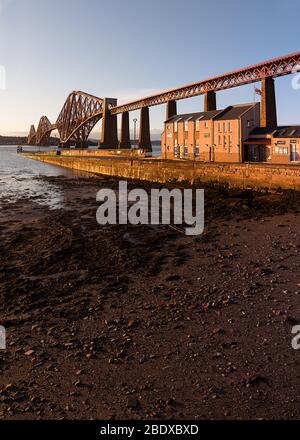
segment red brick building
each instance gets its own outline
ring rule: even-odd
[[[299,163],[300,161],[300,126],[281,126],[283,127],[269,128],[263,128],[259,127],[251,132],[249,138],[244,143],[244,160],[252,162],[267,162],[280,164]]]
[[[204,161],[227,162],[241,162],[248,161],[258,162],[287,163],[299,161],[300,139],[300,127],[294,127],[260,128],[260,103],[230,106],[223,110],[215,110],[206,112],[178,115],[169,118],[165,123],[164,131],[162,135],[162,157],[166,159],[184,159]]]

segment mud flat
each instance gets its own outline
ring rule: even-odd
[[[0,258],[0,324],[7,328],[7,351],[0,351],[0,418],[5,419],[97,419],[153,418],[158,419],[237,419],[241,418],[292,419],[300,417],[300,388],[299,373],[300,352],[292,349],[291,327],[300,322],[300,286],[299,282],[300,248],[300,195],[294,192],[259,193],[206,187],[206,225],[204,235],[197,237],[188,237],[166,226],[99,226],[96,222],[96,192],[103,187],[117,188],[118,181],[112,178],[71,179],[65,178],[46,178],[64,189],[64,208],[53,210],[37,205],[34,200],[4,205],[0,211],[1,251]],[[141,183],[129,182],[131,188]],[[145,190],[152,186],[144,183]]]

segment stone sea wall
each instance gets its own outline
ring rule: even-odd
[[[191,161],[152,159],[131,157],[90,157],[79,155],[74,150],[74,154],[58,156],[41,154],[27,155],[31,159],[39,160],[43,162],[82,171],[124,178],[143,180],[164,183],[178,181],[184,181],[192,183],[203,182],[215,182],[223,184],[227,184],[232,187],[246,188],[293,189],[300,190],[300,165],[288,165],[250,164],[204,163]]]

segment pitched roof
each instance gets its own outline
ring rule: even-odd
[[[205,112],[191,113],[186,114],[176,115],[168,119],[166,122],[183,122],[200,120],[202,121],[214,119],[217,120],[229,120],[236,119],[243,115],[247,111],[254,107],[254,104],[244,104],[242,105],[230,106],[224,109]]]
[[[223,114],[216,118],[216,119],[221,120],[230,120],[237,119],[243,115],[243,114],[252,109],[254,109],[254,104],[242,104],[244,105],[239,105],[231,106],[224,110]]]
[[[278,128],[274,134],[274,138],[296,138],[300,137],[300,126],[288,126],[284,127],[278,127]]]
[[[250,136],[255,135],[261,136],[264,135],[271,134],[278,128],[276,127],[256,127],[252,132],[251,130]]]
[[[274,139],[275,138],[299,138],[300,136],[300,126],[279,126],[275,127],[266,127],[268,128],[259,127],[255,128],[250,134],[250,136],[254,135],[263,136],[261,135],[273,134]]]
[[[217,110],[213,111],[205,112],[192,113],[177,115],[174,116],[168,119],[166,122],[183,122],[190,121],[205,120],[209,120],[213,118],[222,112],[222,110]]]

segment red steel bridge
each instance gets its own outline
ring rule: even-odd
[[[261,127],[277,126],[277,119],[275,89],[274,78],[300,72],[300,52],[298,52],[214,77],[174,89],[163,91],[157,94],[117,106],[117,99],[107,98],[101,98],[79,91],[72,92],[68,97],[56,121],[53,125],[46,116],[42,116],[36,131],[32,124],[28,138],[28,145],[47,145],[52,131],[58,129],[61,146],[68,146],[74,144],[79,147],[84,147],[93,128],[98,121],[102,118],[102,125],[101,146],[108,148],[130,148],[129,112],[140,110],[139,147],[146,150],[151,150],[149,114],[149,107],[163,104],[167,104],[167,119],[177,114],[177,101],[205,94],[205,111],[216,110],[216,92],[218,91],[258,82],[262,83],[261,91],[262,95],[261,104]],[[120,143],[117,132],[117,114],[122,114],[121,132]]]

